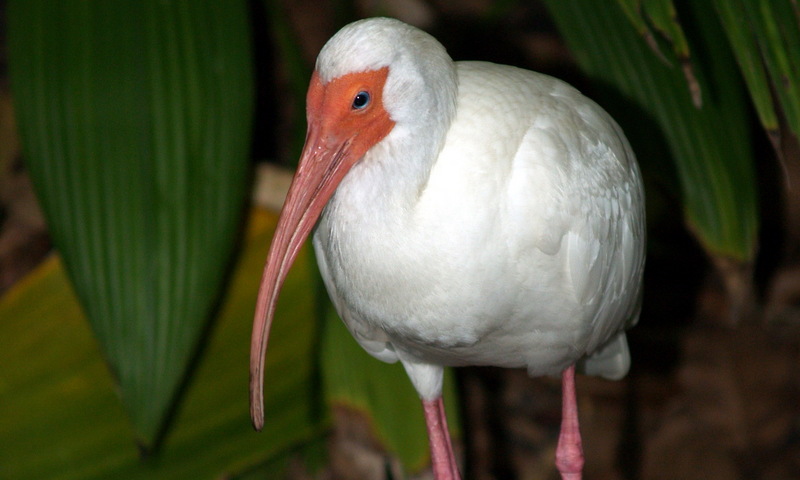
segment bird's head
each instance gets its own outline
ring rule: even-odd
[[[424,138],[431,138],[429,149],[437,152],[455,110],[455,72],[452,61],[442,46],[430,35],[396,20],[380,18],[358,21],[345,27],[332,37],[319,54],[307,95],[307,135],[298,168],[287,195],[269,252],[260,288],[253,328],[250,369],[251,414],[256,430],[263,427],[263,367],[269,331],[279,292],[291,265],[337,187],[353,166],[363,159],[369,150],[390,136],[399,142],[410,141],[425,144]]]

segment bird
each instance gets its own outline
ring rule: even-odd
[[[377,360],[401,363],[421,399],[429,437],[432,470],[437,480],[461,479],[449,434],[442,396],[443,368],[476,365],[527,369],[530,376],[561,376],[563,392],[562,422],[554,461],[563,479],[581,479],[584,461],[575,394],[575,371],[617,380],[627,375],[631,360],[625,333],[639,318],[645,257],[645,194],[640,171],[632,148],[618,124],[600,106],[560,79],[516,67],[476,61],[453,61],[442,44],[425,31],[392,18],[368,18],[348,24],[331,37],[319,52],[307,92],[307,134],[298,167],[281,211],[265,265],[257,300],[251,344],[250,377],[251,416],[256,430],[263,428],[263,368],[269,332],[282,284],[302,245],[311,234],[319,270],[334,307],[356,341]]]

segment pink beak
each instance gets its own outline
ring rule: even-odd
[[[311,232],[328,201],[343,178],[355,162],[348,152],[350,143],[349,139],[337,145],[328,145],[326,140],[320,136],[320,129],[310,125],[298,169],[294,177],[284,204],[268,255],[258,295],[251,342],[250,381],[251,416],[255,428],[260,431],[264,425],[263,402],[263,369],[269,333],[279,294],[288,272],[303,244]]]
[[[250,385],[251,417],[256,430],[261,430],[264,424],[263,403],[263,372],[268,336],[280,291],[288,272],[298,253],[343,178],[368,150],[387,135],[394,124],[383,107],[381,95],[388,73],[388,67],[377,70],[348,74],[323,84],[316,72],[312,77],[307,100],[309,126],[299,165],[286,198],[268,255],[258,296],[251,340]],[[369,89],[373,96],[370,106],[355,112],[349,107],[353,96],[363,89]]]

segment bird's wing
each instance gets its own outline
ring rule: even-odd
[[[553,93],[538,99],[537,112],[514,160],[512,180],[509,190],[510,211],[522,216],[510,222],[514,228],[524,232],[519,236],[537,249],[560,260],[564,274],[562,288],[570,291],[581,315],[584,334],[576,338],[576,349],[588,355],[584,363],[587,371],[609,377],[623,376],[627,371],[630,359],[623,331],[638,319],[641,290],[641,275],[644,264],[644,196],[639,173],[632,150],[617,124],[598,106],[573,89],[554,83]]]

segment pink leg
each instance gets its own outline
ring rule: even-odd
[[[432,464],[435,480],[460,480],[460,476],[458,470],[450,439],[442,397],[440,396],[434,400],[422,400],[430,444]]]
[[[584,461],[579,425],[575,386],[575,369],[574,365],[565,370],[562,375],[562,421],[560,434],[556,452],[556,465],[561,475],[563,480],[581,480]]]

